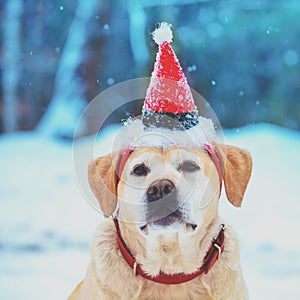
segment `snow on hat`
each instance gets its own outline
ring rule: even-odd
[[[177,58],[170,44],[173,37],[170,25],[163,21],[158,28],[153,33],[153,39],[158,44],[159,48],[156,59],[149,86],[147,90],[146,96],[143,108],[143,122],[146,127],[150,126],[163,127],[171,129],[182,129],[182,130],[191,128],[198,123],[198,112],[194,102],[192,94],[186,78],[184,74]]]

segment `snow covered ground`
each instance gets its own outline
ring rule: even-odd
[[[93,233],[102,216],[90,206],[81,194],[76,183],[73,169],[71,144],[43,137],[33,133],[17,133],[0,136],[0,300],[43,299],[66,299],[74,287],[83,278],[89,259],[89,243]],[[248,189],[243,207],[239,209],[230,206],[223,195],[221,201],[220,213],[234,226],[240,238],[242,263],[251,298],[255,300],[264,300],[299,299],[300,289],[300,240],[298,234],[300,223],[300,205],[297,187],[300,183],[300,133],[265,124],[248,126],[237,130],[225,130],[226,142],[248,149],[252,154],[254,165],[253,175]],[[109,131],[102,140],[106,150],[113,137],[113,130]],[[85,139],[80,146],[84,148],[91,140]]]

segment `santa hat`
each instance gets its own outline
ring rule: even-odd
[[[173,38],[171,29],[171,25],[164,22],[153,32],[153,39],[159,47],[159,50],[156,57],[156,60],[147,92],[143,108],[143,122],[146,127],[152,126],[169,128],[170,129],[189,129],[195,126],[198,122],[198,114],[189,85],[177,58],[170,44]]]
[[[121,143],[121,148],[143,146],[165,146],[172,144],[187,146],[195,146],[200,147],[215,140],[215,130],[213,121],[209,118],[205,118],[199,115],[189,85],[177,58],[170,44],[173,38],[171,29],[171,25],[164,22],[153,32],[153,38],[159,47],[149,86],[147,90],[142,112],[142,119],[130,119],[125,123],[117,143]]]

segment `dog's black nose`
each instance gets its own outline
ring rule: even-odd
[[[171,181],[167,179],[164,179],[162,180],[155,181],[148,189],[147,192],[147,197],[149,202],[151,202],[155,201],[164,197],[170,193],[175,189],[175,186],[172,181]]]

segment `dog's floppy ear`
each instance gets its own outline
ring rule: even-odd
[[[114,152],[102,157],[100,157],[93,161],[89,164],[88,173],[88,177],[90,186],[100,205],[102,211],[105,217],[108,217],[112,215],[116,208],[117,202],[117,188],[115,168],[118,157],[118,153]]]
[[[250,155],[247,151],[234,146],[221,144],[215,144],[214,146],[216,150],[218,156],[221,161],[222,166],[223,170],[223,177],[225,188],[226,194],[228,199],[234,206],[239,207],[241,206],[242,200],[250,178],[252,169],[252,160]]]

